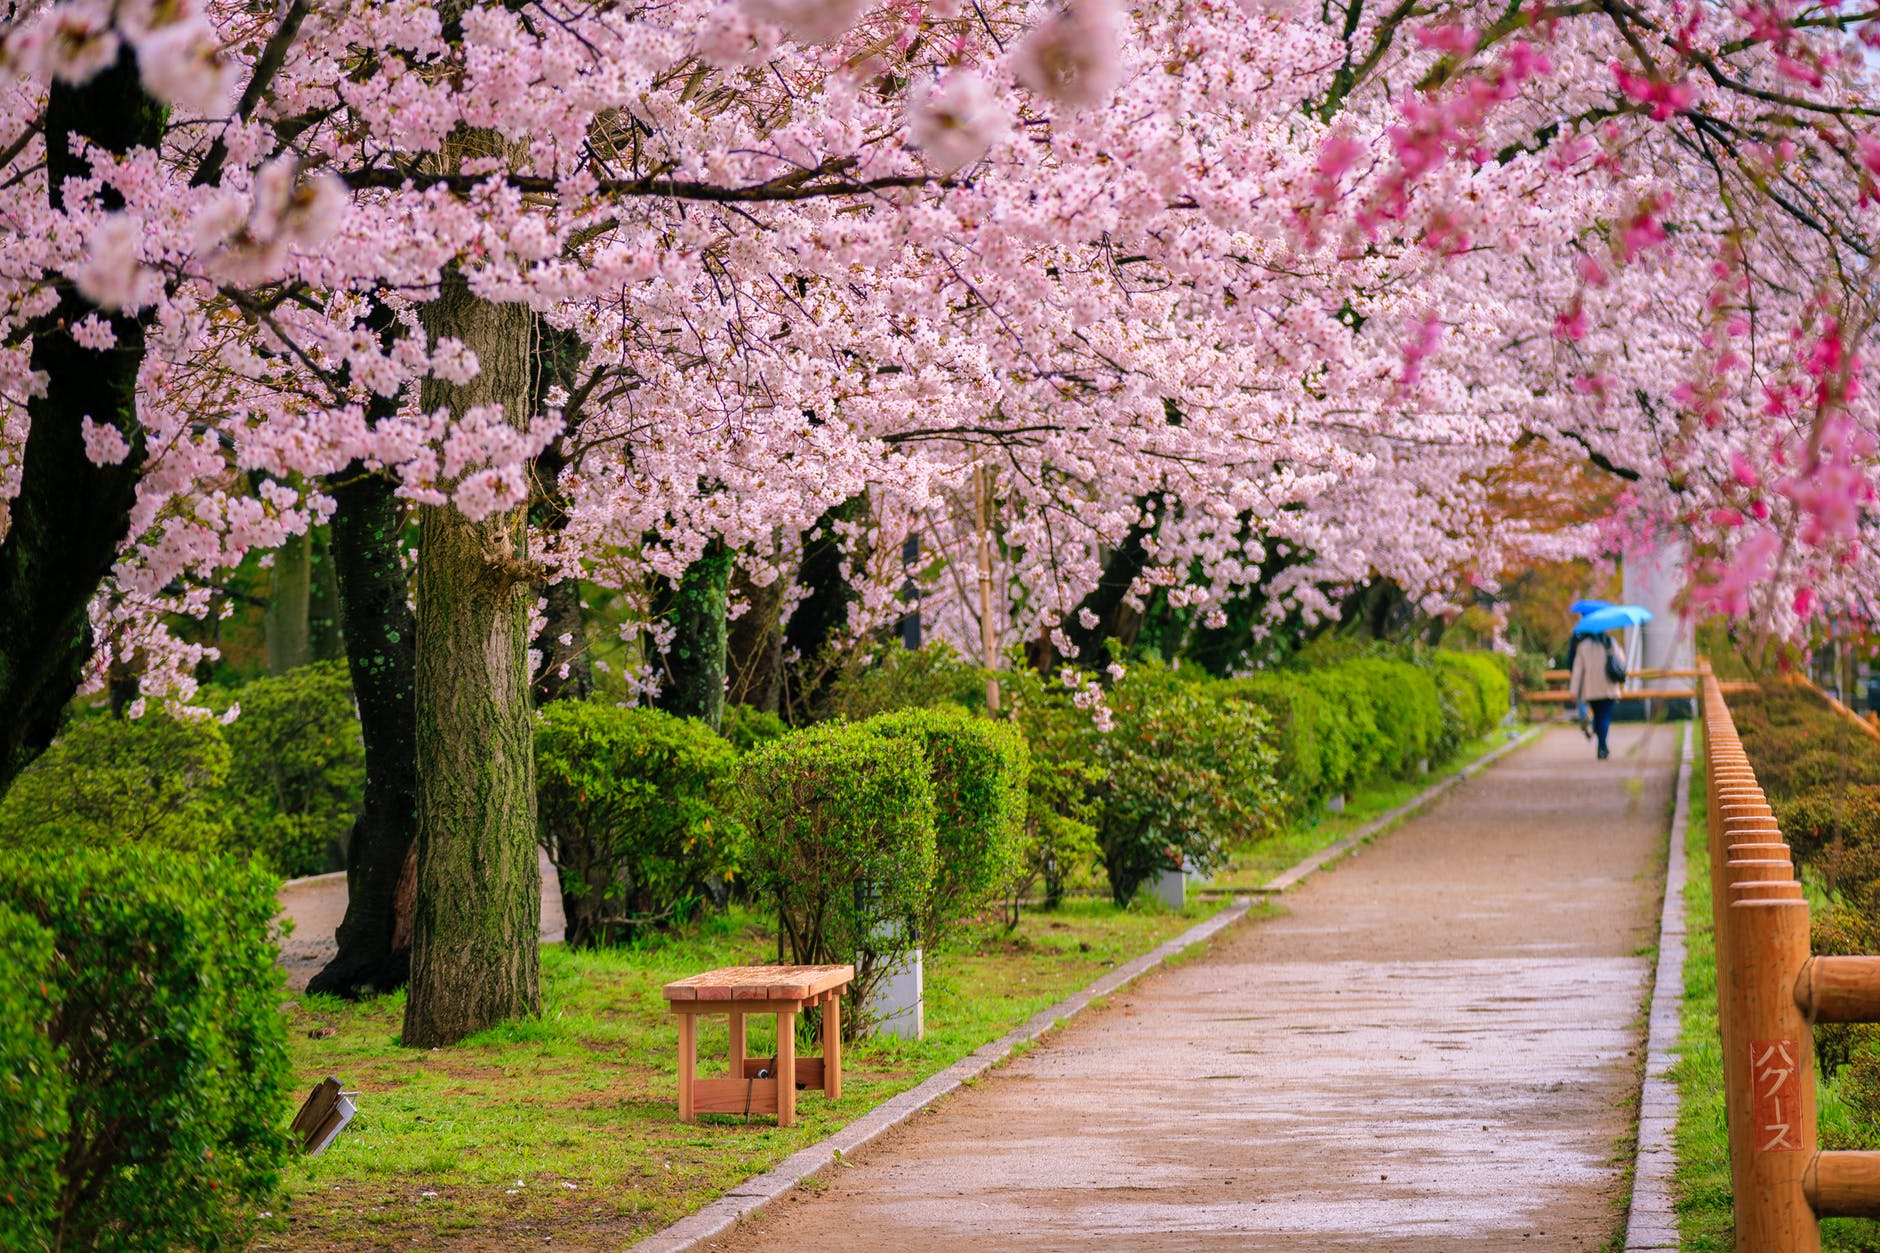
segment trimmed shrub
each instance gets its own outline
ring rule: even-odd
[[[1480,651],[1459,651],[1440,649],[1435,653],[1442,664],[1468,670],[1475,683],[1483,711],[1483,721],[1476,734],[1485,734],[1500,724],[1510,710],[1513,688],[1511,659],[1499,653]]]
[[[1844,853],[1849,849],[1870,845],[1880,850],[1880,786],[1864,785],[1849,787],[1831,785],[1794,796],[1771,798],[1777,825],[1796,857],[1812,864]]]
[[[1273,780],[1274,753],[1268,741],[1265,715],[1246,701],[1215,699],[1208,689],[1161,668],[1140,663],[1108,694],[1115,727],[1097,740],[1097,762],[1104,769],[1096,836],[1115,903],[1126,906],[1144,880],[1161,871],[1183,868],[1204,874],[1222,862],[1230,843],[1261,834],[1271,826],[1281,805]]]
[[[854,1006],[863,1006],[876,983],[910,950],[933,883],[936,859],[934,790],[927,756],[913,739],[878,734],[857,724],[827,723],[764,744],[741,761],[736,776],[737,812],[748,833],[744,866],[752,893],[777,911],[781,945],[796,964],[855,963]],[[865,1026],[859,1013],[844,1018],[844,1035],[857,1035]]]
[[[1031,757],[1020,865],[1005,890],[1007,925],[1017,925],[1019,900],[1035,884],[1042,883],[1044,908],[1057,909],[1071,883],[1094,865],[1098,855],[1094,825],[1099,809],[1097,791],[1105,776],[1095,760],[1097,732],[1090,713],[1075,706],[1071,691],[1028,668],[1002,674],[1001,683],[1010,717],[1022,733]]]
[[[271,938],[277,882],[256,867],[136,844],[99,851],[7,856],[0,864],[0,901],[50,933],[57,1006],[50,1033],[67,1081],[67,1122],[60,1164],[60,1193],[53,1215],[65,1248],[136,1251],[218,1247],[240,1241],[245,1222],[275,1193],[289,1148],[285,1128],[290,1082],[280,1005],[284,992]]]
[[[8,907],[0,905],[0,964],[8,973],[0,982],[0,1248],[23,1250],[52,1247],[60,1195],[60,1164],[68,1128],[69,1082],[51,1038],[51,1028],[59,1005],[52,934],[28,917]]]
[[[705,723],[649,709],[626,708],[586,701],[558,701],[541,712],[535,739],[539,839],[559,870],[568,944],[591,947],[625,941],[642,927],[688,917],[705,898],[710,882],[735,868],[735,832],[720,811],[715,795],[736,766],[737,751]]]
[[[949,925],[983,908],[1016,872],[1021,854],[1030,764],[1025,741],[1013,725],[975,718],[955,709],[909,709],[879,716],[862,725],[875,733],[910,739],[921,747],[930,765],[935,807],[936,871],[920,928],[925,943],[936,943]]]
[[[1340,664],[1332,671],[1338,678],[1366,686],[1379,733],[1379,771],[1401,778],[1414,772],[1420,762],[1434,755],[1443,736],[1442,700],[1433,677],[1423,669],[1408,662],[1382,657],[1362,657]]]
[[[1384,738],[1369,684],[1352,682],[1339,667],[1299,673],[1298,680],[1318,695],[1334,713],[1325,724],[1325,736],[1321,749],[1321,783],[1325,797],[1349,792],[1375,776],[1385,755]]]
[[[747,705],[731,703],[725,706],[721,720],[720,734],[740,754],[749,752],[758,745],[785,735],[789,728],[777,713],[757,709]]]
[[[1283,795],[1282,802],[1290,816],[1300,815],[1333,794],[1332,782],[1348,773],[1348,751],[1344,736],[1335,724],[1340,712],[1316,687],[1295,673],[1269,672],[1220,682],[1214,689],[1223,699],[1246,701],[1265,713],[1275,754],[1275,774]]]
[[[259,855],[279,874],[289,877],[313,874],[345,865],[342,849],[363,803],[366,762],[349,673],[344,662],[324,662],[247,683],[234,694],[240,712],[224,733],[231,755],[227,794],[234,814],[230,845]]]
[[[862,654],[833,682],[820,713],[824,716],[859,721],[893,710],[951,705],[975,711],[984,709],[986,674],[945,643],[930,643],[912,650],[888,642],[871,654]]]
[[[226,799],[221,792],[230,770],[230,753],[219,726],[210,718],[177,719],[155,710],[138,719],[87,717],[72,724],[54,744],[22,773],[0,801],[0,847],[40,849],[65,845],[92,848],[129,842],[208,852],[223,845],[229,830]]]

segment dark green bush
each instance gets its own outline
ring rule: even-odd
[[[59,1202],[59,1170],[68,1128],[69,1083],[50,1033],[60,1001],[55,983],[55,955],[51,933],[14,909],[0,904],[0,965],[7,973],[0,981],[0,1249],[26,1250],[52,1247]]]
[[[233,815],[231,846],[258,854],[282,876],[308,875],[343,866],[342,846],[363,803],[366,762],[349,673],[343,661],[310,665],[248,683],[234,694],[240,713],[224,732],[232,756],[227,791]]]
[[[229,775],[230,753],[218,724],[210,718],[174,718],[155,710],[136,720],[96,716],[75,721],[45,753],[26,769],[0,800],[0,846],[37,849],[55,846],[98,847],[126,843],[149,844],[206,852],[223,846],[229,829],[226,797],[220,793]]]
[[[761,710],[743,704],[727,703],[722,714],[720,733],[739,753],[749,752],[758,745],[780,737],[788,732],[788,726],[777,713]]]
[[[909,709],[877,716],[863,725],[876,733],[910,739],[923,749],[931,770],[935,805],[936,871],[921,925],[922,942],[936,944],[948,926],[984,907],[1017,871],[1022,851],[1030,758],[1023,737],[1011,724],[973,717],[958,709]]]
[[[51,1036],[67,1080],[65,1141],[60,1162],[61,1193],[52,1218],[62,1233],[60,1248],[118,1253],[219,1247],[240,1241],[245,1223],[276,1191],[288,1148],[285,1130],[290,1080],[279,1004],[284,994],[270,932],[276,912],[275,881],[256,867],[133,843],[100,851],[6,856],[0,863],[0,902],[30,919],[51,935],[55,1008]]]
[[[713,881],[735,869],[735,831],[720,811],[716,795],[737,764],[736,749],[704,723],[649,709],[633,709],[586,701],[558,701],[540,713],[535,743],[539,837],[559,871],[569,944],[592,947],[627,940],[641,927],[686,917],[700,905]]]
[[[1203,874],[1220,864],[1230,844],[1269,831],[1281,808],[1273,777],[1274,756],[1263,713],[1246,701],[1217,699],[1206,684],[1190,682],[1158,666],[1139,663],[1108,694],[1115,727],[1098,738],[1097,759],[1105,774],[1099,790],[1097,838],[1114,901],[1126,906],[1142,883],[1160,871],[1186,868]]]
[[[855,963],[854,1005],[863,1005],[874,985],[910,950],[933,884],[936,860],[934,791],[928,759],[915,740],[878,734],[860,725],[836,722],[819,725],[760,746],[740,762],[736,777],[737,811],[748,834],[744,869],[754,897],[777,911],[782,944],[796,964]],[[859,1014],[844,1020],[845,1034],[863,1029]]]

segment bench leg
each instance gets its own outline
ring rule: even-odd
[[[744,1014],[736,1011],[729,1013],[729,1051],[730,1075],[734,1078],[743,1078],[746,1055],[746,1040]]]
[[[691,1013],[680,1013],[679,1017],[679,1115],[682,1121],[694,1122],[694,1082],[696,1070],[696,1016]]]
[[[824,1004],[821,1028],[824,1064],[824,1091],[828,1100],[839,1100],[841,1096],[841,1045],[840,996],[828,997]]]
[[[780,1011],[777,1015],[777,1064],[775,1073],[777,1077],[778,1127],[793,1126],[795,1119],[795,1041],[794,1036],[796,1015],[795,1011]]]

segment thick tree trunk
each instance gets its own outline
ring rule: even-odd
[[[351,677],[363,735],[367,773],[363,811],[355,823],[348,847],[347,912],[337,931],[338,953],[309,984],[309,991],[358,998],[403,986],[409,974],[410,904],[398,908],[399,885],[415,846],[417,780],[415,686],[416,637],[400,543],[401,521],[394,479],[356,463],[328,484],[336,503],[329,554],[338,587]]]
[[[539,896],[528,635],[535,576],[526,564],[527,519],[521,506],[473,522],[451,507],[421,507],[417,597],[418,874],[410,978],[403,1042],[410,1047],[438,1047],[505,1020],[539,1012]],[[464,386],[428,379],[422,392],[426,410],[447,404],[454,415],[483,404],[501,404],[512,423],[526,422],[530,401],[531,313],[522,305],[493,305],[474,296],[454,270],[422,315],[431,337],[456,336],[478,357],[480,373]]]
[[[858,494],[827,510],[802,537],[802,555],[798,581],[806,590],[791,616],[784,632],[785,646],[797,656],[790,679],[788,719],[796,725],[812,719],[833,675],[828,648],[847,626],[850,606],[858,597],[846,578],[848,561],[839,526],[864,522],[868,515],[868,497]]]
[[[278,675],[288,670],[309,664],[313,659],[310,623],[313,559],[311,538],[308,534],[290,535],[273,556],[268,606],[264,624],[269,673]]]
[[[781,615],[785,581],[780,577],[761,587],[753,583],[740,567],[733,571],[732,591],[748,605],[744,613],[727,625],[727,647],[728,701],[771,713],[779,713],[782,684],[782,653],[783,639]]]
[[[667,605],[674,633],[665,657],[665,679],[657,702],[658,707],[674,715],[702,720],[716,731],[722,725],[727,657],[726,603],[733,556],[721,541],[714,540],[700,558],[687,567]]]
[[[101,352],[79,347],[68,329],[96,310],[63,282],[57,307],[36,329],[30,365],[46,379],[45,389],[27,400],[30,425],[23,453],[19,493],[2,511],[0,549],[0,794],[52,740],[92,648],[87,607],[111,569],[124,538],[147,450],[135,403],[135,384],[144,352],[144,319],[104,314],[116,337],[115,347]],[[54,81],[47,108],[44,139],[50,204],[62,209],[64,181],[89,174],[89,164],[72,151],[71,138],[82,134],[108,154],[155,146],[162,131],[162,109],[141,91],[134,53],[127,44],[113,67],[77,88]],[[88,457],[80,421],[88,416],[96,425],[115,427],[129,451],[117,464],[98,466]],[[122,202],[108,185],[100,194],[108,207]]]

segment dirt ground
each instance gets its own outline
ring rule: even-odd
[[[728,1250],[1338,1249],[1365,1246],[1418,1251],[1602,1248],[1624,1226],[1625,1157],[1637,1093],[1650,942],[1682,727],[1615,726],[1613,759],[1600,763],[1575,729],[1553,728],[1415,819],[1284,897],[1285,916],[1232,929],[1204,956],[1154,974],[976,1086],[885,1137],[821,1186],[801,1188],[712,1247]]]

